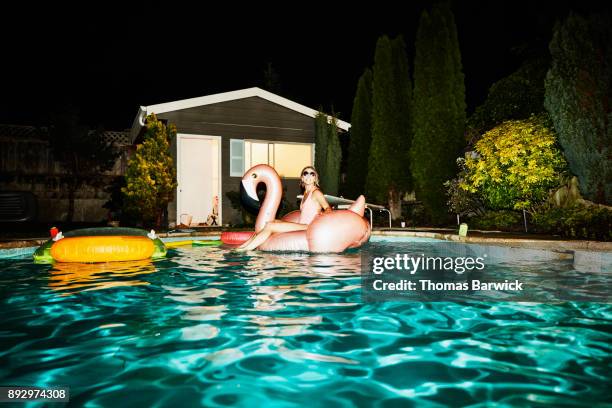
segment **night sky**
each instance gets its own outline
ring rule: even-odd
[[[404,35],[411,65],[414,57],[414,41],[420,12],[431,5],[432,1],[415,1],[405,4],[398,2],[371,2],[350,10],[350,3],[335,6],[293,2],[266,8],[262,4],[221,8],[207,2],[199,6],[171,6],[169,2],[138,8],[67,9],[31,7],[5,14],[0,30],[2,41],[2,91],[0,97],[0,124],[44,125],[52,111],[69,104],[79,108],[83,122],[93,126],[101,125],[110,130],[129,129],[139,106],[159,103],[262,85],[264,69],[269,61],[280,76],[281,95],[313,108],[335,109],[342,119],[349,120],[357,80],[365,68],[372,65],[376,41],[381,34]],[[468,113],[485,99],[489,85],[518,68],[523,58],[512,49],[528,46],[534,48],[548,43],[555,20],[566,15],[570,9],[583,13],[605,11],[608,7],[604,1],[465,1],[453,2],[465,75]]]

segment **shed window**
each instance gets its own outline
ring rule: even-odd
[[[244,141],[245,170],[257,164],[267,164],[273,167],[278,172],[281,177],[288,178],[300,178],[299,172],[305,167],[313,164],[313,144],[289,143],[266,142],[256,141]]]
[[[244,146],[245,144],[243,140],[237,139],[230,139],[230,177],[242,177],[244,174]]]

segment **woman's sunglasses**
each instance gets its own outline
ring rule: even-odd
[[[314,172],[305,171],[302,173],[302,177],[303,175],[304,177],[310,175],[314,176],[317,174]]]

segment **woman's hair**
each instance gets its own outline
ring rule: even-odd
[[[312,166],[306,166],[301,170],[300,175],[300,179],[299,183],[300,189],[304,190],[305,186],[302,180],[304,171],[308,169],[312,169],[315,173],[315,181],[314,183],[316,187],[319,187],[319,176],[317,170]]]

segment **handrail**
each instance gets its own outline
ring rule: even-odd
[[[324,194],[324,196],[330,205],[349,205],[353,204],[356,200],[350,200],[342,197],[338,197]],[[391,228],[391,214],[389,210],[385,207],[380,205],[366,203],[365,207],[370,210],[370,225],[373,226],[373,220],[372,209],[375,209],[379,211],[385,211],[388,213],[389,223],[389,228]],[[300,194],[296,198],[301,200],[304,196]]]
[[[339,205],[348,204],[348,205],[352,204],[356,201],[355,200],[345,199],[347,198],[333,196],[325,194],[324,195],[324,196],[330,205]],[[369,207],[374,209],[381,210],[386,209],[386,207],[379,205],[374,204],[366,203],[366,207]],[[296,198],[301,200],[304,196],[300,194]]]

